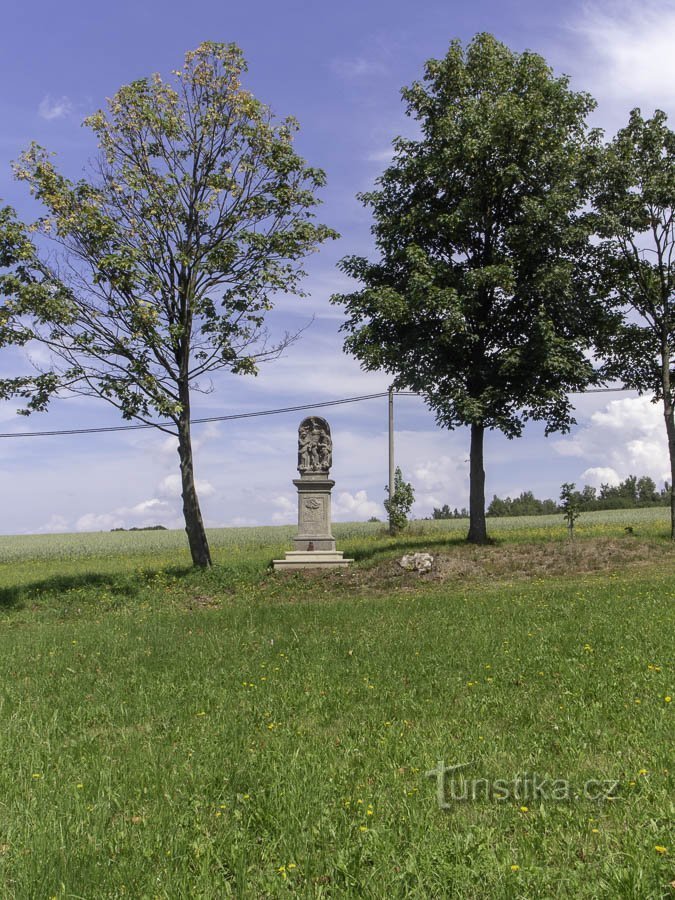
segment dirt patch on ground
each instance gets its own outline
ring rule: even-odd
[[[208,595],[199,594],[186,597],[185,605],[188,609],[195,610],[219,608],[221,604],[217,597]]]
[[[424,582],[446,582],[450,584],[518,579],[529,580],[540,578],[570,576],[605,572],[609,574],[637,568],[661,568],[675,564],[675,546],[661,542],[638,540],[627,536],[613,539],[595,538],[582,540],[478,546],[456,544],[446,550],[435,547],[426,548],[421,544],[414,549],[420,552],[430,552],[433,557],[433,569],[427,574],[405,571],[398,562],[403,554],[386,558],[363,567],[354,567],[336,572],[314,572],[307,570],[295,573],[310,582],[315,579],[322,584],[321,594],[329,594],[331,582],[340,595],[346,592],[365,590],[376,593],[406,589]]]

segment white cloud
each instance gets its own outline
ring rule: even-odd
[[[104,513],[100,514],[88,513],[79,517],[75,524],[75,531],[101,531],[110,530],[116,528],[124,527],[124,519],[115,513]]]
[[[67,117],[72,111],[73,107],[72,102],[66,95],[59,98],[52,98],[50,94],[46,94],[41,101],[38,108],[38,113],[40,117],[48,121],[54,120]]]
[[[585,470],[581,476],[581,481],[588,485],[598,488],[603,484],[608,484],[612,486],[618,485],[622,480],[613,468],[609,467],[592,467]]]
[[[236,516],[227,524],[233,527],[253,527],[262,524],[255,519],[246,517]]]
[[[50,519],[44,525],[36,529],[34,533],[42,533],[47,534],[68,532],[71,528],[71,523],[63,516],[55,514],[50,517]]]
[[[157,490],[161,495],[176,498],[181,496],[182,486],[181,477],[179,473],[174,473],[166,476],[160,483]]]
[[[585,85],[601,103],[616,108],[598,112],[611,118],[619,115],[618,106],[622,107],[622,119],[627,121],[627,111],[634,106],[641,106],[644,115],[650,115],[657,106],[668,111],[675,99],[675,4],[670,0],[648,0],[638,3],[619,0],[613,3],[592,3],[582,7],[581,17],[571,25],[571,31],[583,40],[575,66],[580,76],[580,84]]]
[[[360,490],[353,494],[345,491],[339,492],[333,500],[332,509],[334,519],[341,519],[347,521],[362,521],[374,516],[382,518],[383,514],[383,507],[379,504],[368,499],[366,490]]]
[[[276,508],[277,511],[272,514],[272,520],[273,524],[291,524],[297,521],[297,501],[292,499],[287,495],[280,495],[271,499],[271,506]]]
[[[168,503],[156,498],[152,498],[139,503],[127,510],[119,510],[120,514],[125,514],[131,516],[143,516],[150,512],[165,511],[168,507]]]
[[[130,507],[119,507],[109,512],[100,513],[90,512],[80,516],[75,523],[75,531],[101,531],[116,528],[145,527],[152,525],[161,524],[167,527],[180,527],[183,521],[172,504],[158,498],[149,498]]]
[[[669,461],[666,436],[661,405],[652,403],[648,396],[612,400],[604,409],[592,413],[589,423],[572,438],[559,440],[552,445],[559,455],[577,457],[594,463],[579,477],[592,485],[598,477],[609,483],[611,474],[617,482],[631,475],[648,475],[659,482],[669,479]]]
[[[582,442],[575,437],[556,441],[553,445],[555,450],[560,456],[569,457],[583,457],[586,452]]]
[[[415,490],[415,514],[420,515],[429,515],[435,507],[440,507],[445,504],[454,505],[465,505],[468,501],[468,467],[465,451],[454,457],[443,455],[421,461],[414,467],[411,481]]]
[[[158,493],[162,496],[173,498],[179,498],[182,494],[182,482],[180,473],[172,473],[163,478],[158,486]],[[198,496],[202,498],[211,496],[215,493],[215,489],[211,483],[207,480],[199,479],[195,479],[195,486]]]

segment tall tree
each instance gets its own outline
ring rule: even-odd
[[[607,361],[604,370],[608,377],[621,379],[626,386],[653,395],[654,401],[662,403],[669,451],[670,485],[675,484],[675,134],[668,126],[666,113],[657,110],[651,119],[644,120],[639,109],[633,109],[628,123],[603,150],[597,170],[598,179],[594,199],[597,229],[600,237],[598,275],[595,286],[614,318],[613,327],[603,331],[598,348]],[[671,539],[675,540],[675,492],[671,492]]]
[[[485,429],[499,429],[510,438],[520,435],[526,419],[545,420],[548,430],[567,430],[573,421],[566,391],[584,388],[594,376],[584,352],[590,309],[579,303],[589,232],[582,209],[587,196],[584,176],[588,150],[599,138],[586,127],[586,116],[595,104],[588,94],[571,92],[567,77],[555,77],[539,54],[514,53],[489,34],[478,34],[465,49],[455,40],[444,59],[427,61],[423,81],[402,90],[408,115],[417,120],[422,135],[416,139],[395,138],[393,162],[378,180],[376,190],[359,196],[374,214],[373,234],[381,257],[376,263],[355,255],[342,260],[341,269],[361,283],[362,289],[332,298],[346,308],[346,347],[367,370],[382,369],[394,374],[394,387],[421,391],[442,427],[470,426],[470,542],[486,541],[483,447]]]
[[[263,320],[276,291],[301,293],[302,258],[335,233],[314,221],[315,191],[325,183],[323,171],[309,167],[293,149],[294,119],[275,120],[268,108],[240,86],[246,64],[236,45],[206,42],[186,55],[183,67],[166,80],[157,75],[123,86],[108,103],[108,112],[99,111],[85,121],[98,137],[100,157],[90,178],[73,183],[58,172],[45,149],[33,144],[16,164],[16,174],[48,210],[36,229],[59,248],[53,264],[33,246],[23,261],[24,277],[5,280],[6,302],[30,318],[30,337],[48,346],[54,358],[53,374],[68,391],[106,398],[127,418],[170,423],[156,426],[177,436],[186,530],[194,565],[209,566],[211,560],[195,485],[190,424],[192,391],[209,389],[208,374],[223,369],[236,373],[254,374],[260,361],[276,356],[291,338],[269,343]],[[66,310],[44,320],[44,279],[59,284],[58,297],[67,297]],[[13,239],[26,245],[27,230]]]

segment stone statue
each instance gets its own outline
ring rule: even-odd
[[[297,460],[300,477],[292,480],[298,491],[298,533],[293,539],[294,549],[285,553],[285,558],[272,561],[276,571],[310,568],[342,568],[349,565],[354,560],[344,558],[343,552],[336,549],[336,544],[331,528],[331,492],[335,482],[328,476],[332,462],[332,441],[330,427],[326,420],[317,416],[310,416],[300,423],[298,431],[298,453]]]
[[[312,416],[303,420],[300,425],[298,435],[298,470],[301,475],[312,474],[320,474],[327,475],[332,465],[332,443],[329,425],[325,419],[317,416]]]

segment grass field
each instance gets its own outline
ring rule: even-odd
[[[663,898],[675,896],[672,664],[675,611],[675,558],[663,509],[584,515],[575,542],[567,541],[560,517],[490,521],[496,544],[474,549],[462,544],[463,522],[419,522],[395,541],[377,525],[337,525],[340,547],[357,560],[349,572],[273,575],[268,562],[287,548],[292,529],[222,529],[211,534],[216,566],[208,573],[190,571],[182,533],[166,532],[0,537],[0,897],[7,898],[427,897],[431,898]],[[395,559],[409,549],[429,550],[436,559],[428,576],[403,573]],[[429,775],[441,762],[466,765],[456,777]]]

